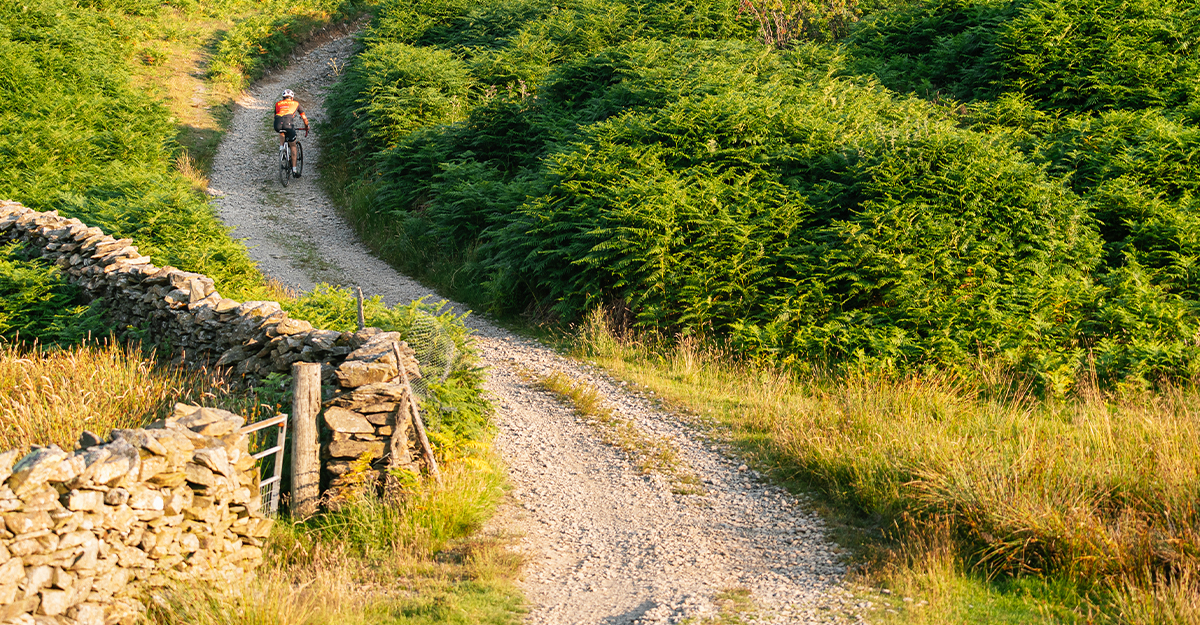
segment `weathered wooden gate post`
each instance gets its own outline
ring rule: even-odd
[[[317,510],[319,494],[320,467],[317,420],[321,405],[321,364],[297,362],[293,364],[294,397],[292,414],[293,424],[292,479],[292,513],[294,517],[302,519],[313,515]]]

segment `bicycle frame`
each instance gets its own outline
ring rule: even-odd
[[[303,156],[302,146],[297,138],[292,141],[283,140],[279,147],[277,167],[280,169],[278,173],[281,185],[287,187],[293,175],[293,170],[299,170],[303,166],[301,160]],[[282,140],[287,134],[279,131],[278,134]],[[299,177],[298,172],[295,177]]]

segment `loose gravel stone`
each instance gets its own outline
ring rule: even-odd
[[[490,373],[486,386],[497,406],[495,445],[508,467],[514,490],[487,531],[509,535],[528,561],[522,585],[532,608],[526,622],[545,625],[674,623],[718,614],[717,596],[724,591],[745,589],[757,609],[740,617],[747,623],[822,623],[860,620],[855,600],[842,583],[846,569],[820,518],[787,492],[767,483],[697,427],[657,406],[652,394],[612,379],[586,363],[570,360],[535,342],[519,338],[475,315],[468,319]],[[357,47],[352,37],[342,37],[315,49],[257,84],[238,101],[232,125],[214,161],[211,188],[223,219],[251,246],[251,254],[265,273],[296,289],[311,290],[319,281],[357,287],[392,304],[437,295],[369,254],[313,180],[321,153],[319,135],[305,139],[306,175],[285,189],[279,185],[272,165],[277,143],[269,125],[273,102],[283,88],[293,88],[313,121],[324,119],[324,90],[340,77],[338,72]],[[680,494],[663,475],[640,473],[619,449],[601,442],[596,429],[579,418],[572,408],[528,379],[557,371],[595,387],[618,415],[646,433],[667,439],[702,483],[702,494]]]

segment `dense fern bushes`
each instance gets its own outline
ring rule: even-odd
[[[1181,0],[949,0],[874,6],[841,42],[800,42],[780,52],[756,41],[757,25],[731,0],[416,1],[387,3],[364,39],[366,49],[332,98],[330,131],[360,175],[350,194],[357,212],[384,230],[402,262],[496,312],[534,314],[571,322],[601,304],[624,303],[642,328],[726,338],[746,353],[839,368],[900,371],[929,366],[969,369],[981,356],[1027,372],[1051,390],[1067,390],[1083,372],[1106,381],[1140,384],[1200,374],[1195,210],[1200,82],[1200,8]]]

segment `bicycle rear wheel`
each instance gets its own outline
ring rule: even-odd
[[[286,142],[280,152],[279,179],[283,187],[287,187],[290,181],[291,176],[290,157],[290,147]]]
[[[299,178],[303,172],[303,149],[300,141],[296,140],[294,143],[294,148],[296,152],[296,166],[295,177]]]

